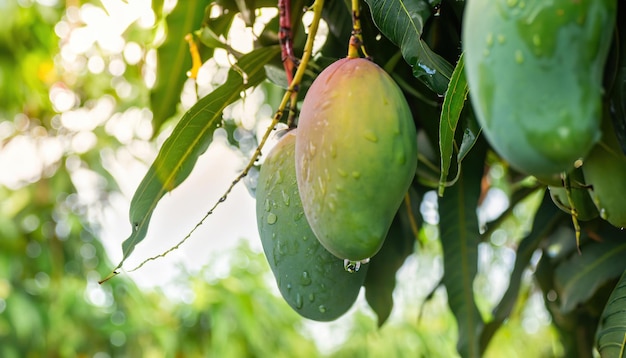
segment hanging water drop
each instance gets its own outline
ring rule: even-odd
[[[284,204],[287,206],[291,205],[290,204],[290,198],[287,192],[283,191],[282,190],[282,195]]]
[[[301,294],[300,293],[296,293],[296,298],[295,302],[296,308],[301,309],[303,305],[303,299]]]
[[[277,222],[277,216],[273,213],[269,212],[267,216],[267,223],[271,225]]]
[[[312,282],[312,280],[308,272],[307,271],[303,271],[301,277],[300,282],[303,286],[307,286],[311,284]]]
[[[348,259],[345,259],[344,262],[344,268],[347,272],[352,273],[359,271],[361,264],[361,262],[359,261],[352,261]]]

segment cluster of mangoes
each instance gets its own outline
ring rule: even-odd
[[[265,159],[260,172],[256,196],[257,224],[265,253],[282,295],[288,304],[304,317],[321,321],[333,320],[347,311],[354,303],[367,274],[366,262],[380,250],[395,215],[415,175],[417,160],[416,131],[411,113],[403,94],[392,78],[373,62],[359,58],[344,58],[330,65],[317,77],[309,89],[303,102],[297,128],[285,133]]]
[[[617,13],[617,0],[553,0],[472,0],[467,3],[464,16],[463,43],[471,101],[484,134],[495,151],[519,171],[532,175],[550,184],[552,198],[559,207],[583,220],[591,220],[599,215],[617,227],[626,227],[626,205],[620,197],[626,187],[626,158],[620,147],[606,109],[608,96],[604,87],[604,75]],[[626,63],[623,51],[619,62]]]

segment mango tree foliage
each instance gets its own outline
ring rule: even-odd
[[[112,174],[110,157],[125,156],[146,164],[146,175],[130,203],[129,237],[122,248],[124,260],[154,242],[148,221],[164,194],[174,196],[216,134],[221,136],[250,163],[232,183],[245,183],[253,196],[257,184],[254,178],[269,148],[259,148],[272,117],[279,128],[298,125],[298,110],[313,80],[330,64],[347,56],[354,12],[349,1],[237,1],[210,0],[172,3],[156,1],[122,29],[109,22],[115,42],[99,37],[81,47],[80,33],[96,26],[93,14],[112,21],[114,7],[133,15],[133,2],[41,5],[30,1],[0,5],[7,20],[0,24],[0,154],[19,151],[21,143],[30,143],[38,160],[34,169],[0,185],[0,356],[109,354],[116,355],[214,356],[323,355],[300,330],[304,322],[262,280],[269,272],[264,258],[241,248],[235,255],[249,257],[247,265],[231,268],[227,277],[217,280],[207,278],[215,268],[209,264],[204,274],[180,277],[195,297],[191,303],[172,302],[158,293],[142,291],[121,274],[100,285],[96,283],[125,262],[110,263],[98,239],[103,210],[123,189]],[[591,356],[597,342],[598,353],[624,352],[624,327],[617,321],[624,307],[622,252],[626,235],[618,223],[625,209],[618,182],[598,179],[591,183],[566,171],[536,179],[510,148],[506,136],[543,148],[552,148],[571,133],[566,119],[586,109],[600,114],[593,128],[603,128],[603,137],[596,135],[584,144],[606,153],[599,178],[619,178],[624,169],[626,80],[625,5],[615,1],[487,1],[357,0],[363,49],[399,85],[417,130],[418,161],[415,176],[394,217],[380,252],[369,260],[365,282],[365,301],[358,299],[343,330],[347,343],[326,355],[502,356],[522,352],[524,356]],[[557,68],[560,81],[539,75],[556,99],[578,75],[595,76],[575,89],[595,95],[580,101],[568,100],[568,112],[560,113],[558,130],[522,138],[522,131],[499,133],[497,145],[480,127],[492,112],[518,115],[523,127],[529,112],[536,123],[528,132],[548,128],[552,113],[537,111],[535,106],[552,104],[537,94],[522,72],[538,68]],[[288,109],[280,101],[294,73],[285,73],[284,60],[295,65],[306,62]],[[311,48],[304,45],[316,15],[323,20],[310,60],[299,62]],[[576,207],[580,191],[587,205],[596,206],[599,216],[583,220]],[[566,164],[589,171],[593,158],[582,154]],[[253,90],[265,93],[257,109],[249,109]],[[183,227],[174,249],[195,236]],[[470,22],[483,25],[478,39],[464,26]],[[588,41],[567,47],[567,40],[580,35]],[[206,215],[205,219],[227,199],[232,186]],[[475,85],[479,73],[487,74],[491,82]],[[494,12],[468,10],[481,2]],[[137,121],[126,132],[116,125],[127,121]],[[528,31],[516,33],[513,20],[524,24]],[[587,57],[608,49],[608,58]],[[285,41],[284,28],[292,28],[290,41]],[[546,155],[571,147],[569,141]],[[594,63],[590,72],[578,63]],[[88,189],[79,178],[92,178]],[[588,17],[585,8],[591,4],[595,12]],[[358,90],[376,91],[365,83]],[[291,17],[280,17],[288,5]],[[549,20],[548,12],[563,21]]]

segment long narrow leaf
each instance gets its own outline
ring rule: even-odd
[[[454,68],[444,59],[431,50],[421,38],[425,21],[433,14],[429,2],[422,0],[366,0],[371,10],[374,22],[380,31],[395,44],[400,47],[404,59],[413,69],[413,75],[424,83],[435,92],[444,95]]]
[[[212,0],[189,0],[184,3],[180,1],[166,19],[167,27],[167,38],[157,50],[157,56],[158,62],[156,83],[150,94],[150,98],[153,117],[154,137],[158,133],[160,128],[165,121],[176,113],[176,110],[184,84],[187,79],[186,73],[191,67],[191,58],[187,42],[184,39],[185,35],[200,27],[204,16],[204,6],[209,4]]]
[[[609,240],[604,236],[605,241],[600,243],[596,242],[591,242],[583,247],[581,255],[572,255],[570,259],[562,263],[556,268],[555,277],[555,285],[560,293],[561,305],[561,310],[566,313],[576,308],[578,304],[585,302],[593,295],[600,286],[610,280],[618,277],[626,268],[626,260],[624,260],[626,253],[626,242],[623,241],[623,236],[618,240]]]
[[[260,49],[243,56],[237,64],[240,71],[244,72],[246,76],[245,82],[241,73],[233,69],[229,71],[226,82],[215,90],[198,101],[182,118],[170,136],[164,143],[157,157],[140,184],[131,202],[130,213],[130,221],[133,229],[129,238],[122,243],[123,257],[116,269],[121,267],[123,263],[129,256],[137,244],[143,240],[146,236],[150,219],[159,201],[164,194],[174,189],[186,179],[192,170],[199,156],[204,153],[212,141],[213,133],[222,120],[222,113],[225,107],[240,98],[240,93],[247,88],[258,85],[265,77],[264,66],[279,53],[279,49],[274,47]]]
[[[378,326],[382,326],[392,312],[393,304],[393,294],[396,284],[396,274],[407,258],[415,249],[416,237],[413,225],[420,225],[422,220],[419,216],[419,209],[420,197],[415,189],[410,188],[404,202],[398,211],[381,249],[371,260],[364,284],[366,300],[378,317]]]
[[[456,184],[449,188],[444,196],[439,199],[440,228],[444,259],[444,272],[443,281],[448,294],[448,303],[458,323],[459,337],[457,348],[462,357],[478,357],[480,353],[479,340],[483,325],[483,321],[475,303],[473,284],[477,272],[478,246],[480,239],[478,221],[476,210],[481,191],[481,183],[485,153],[484,145],[472,150],[465,160],[466,164]]]
[[[443,196],[450,166],[454,147],[454,139],[457,126],[469,90],[466,78],[464,72],[464,56],[461,55],[453,72],[445,96],[442,108],[440,120],[440,131],[439,129],[440,139],[439,144],[441,156],[441,172],[438,191],[439,196]]]
[[[618,283],[610,296],[602,314],[596,337],[598,351],[603,358],[626,357],[626,271],[624,271]]]

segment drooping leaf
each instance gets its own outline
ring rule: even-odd
[[[473,147],[477,141],[482,130],[475,116],[475,114],[471,108],[466,107],[464,112],[467,112],[467,114],[462,116],[463,120],[461,124],[462,126],[463,134],[460,147],[457,156],[457,162],[461,163],[465,157]]]
[[[598,351],[603,358],[626,357],[626,271],[624,271],[617,285],[611,294],[602,314],[600,323],[598,327],[596,338],[596,344]]]
[[[538,247],[542,239],[551,233],[554,229],[556,224],[562,220],[564,215],[553,203],[548,192],[546,191],[542,202],[535,215],[531,231],[521,241],[517,249],[515,263],[509,279],[509,285],[504,295],[497,306],[493,311],[493,318],[490,322],[486,324],[481,337],[481,353],[485,350],[492,337],[510,315],[518,299],[522,279],[522,275],[528,266],[533,254]]]
[[[415,189],[410,188],[408,200],[406,197],[395,217],[381,250],[371,259],[370,266],[364,283],[366,300],[378,317],[378,326],[382,326],[391,313],[393,306],[393,293],[396,283],[396,273],[408,256],[414,252],[416,240],[415,226],[421,224],[421,218],[415,216],[419,214],[420,199]]]
[[[167,28],[167,38],[157,50],[157,76],[155,85],[150,94],[151,107],[153,114],[153,136],[157,135],[164,122],[176,113],[177,106],[179,102],[182,89],[187,78],[186,72],[191,68],[191,57],[188,44],[185,40],[185,36],[201,26],[204,15],[203,9],[213,0],[190,0],[185,2],[180,2],[166,18]]]
[[[599,242],[590,240],[588,244],[581,246],[581,254],[575,253],[557,267],[555,271],[555,286],[560,297],[562,312],[568,312],[575,309],[577,305],[588,300],[602,284],[618,277],[626,268],[626,245],[625,234],[618,229],[606,224],[603,231],[599,234],[603,241]]]
[[[438,191],[439,196],[443,196],[454,149],[454,141],[457,125],[464,106],[468,91],[467,81],[464,72],[464,58],[462,54],[458,61],[451,78],[445,96],[441,112],[439,136],[439,144],[441,163],[441,172]]]
[[[130,213],[130,221],[133,228],[130,237],[122,243],[123,258],[117,267],[118,269],[132,252],[137,244],[145,238],[150,220],[157,204],[164,194],[174,189],[186,179],[192,170],[199,156],[204,153],[212,141],[213,133],[222,121],[222,112],[225,107],[240,98],[241,91],[257,85],[265,78],[264,65],[279,53],[278,47],[270,47],[256,50],[242,57],[237,64],[239,70],[243,71],[246,76],[245,82],[241,73],[233,69],[229,71],[227,79],[225,83],[198,101],[182,118],[170,136],[164,143],[157,157],[140,184],[135,193],[131,202]]]
[[[429,48],[425,41],[421,38],[425,22],[432,14],[431,7],[427,1],[421,0],[365,0],[370,8],[375,24],[383,34],[399,47],[405,60],[413,69],[413,75],[424,83],[437,94],[444,94],[446,90],[453,71],[453,66]]]
[[[439,227],[444,259],[444,271],[443,282],[448,294],[448,303],[457,321],[459,338],[457,348],[462,357],[479,357],[480,353],[479,340],[483,325],[483,321],[475,302],[473,284],[477,272],[478,246],[480,240],[478,220],[476,211],[481,191],[481,181],[483,174],[483,165],[486,151],[485,146],[481,145],[470,152],[465,160],[465,164],[456,184],[448,188],[444,196],[439,199],[439,212],[440,218]]]

